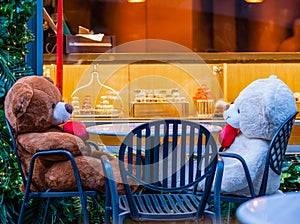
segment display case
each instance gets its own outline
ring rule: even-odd
[[[185,54],[146,54],[124,54],[112,53],[110,54],[75,54],[65,55],[63,83],[63,96],[65,101],[72,103],[72,93],[77,89],[89,83],[95,64],[98,64],[97,71],[100,75],[101,83],[114,89],[119,95],[123,105],[121,116],[104,116],[76,117],[88,124],[105,123],[116,121],[139,121],[153,119],[160,117],[171,117],[178,116],[203,122],[221,125],[225,124],[222,118],[222,103],[218,100],[223,100],[228,103],[234,102],[240,91],[255,79],[268,77],[272,74],[276,75],[286,83],[296,95],[300,92],[300,75],[300,53],[283,54],[265,53],[256,54],[252,53],[224,53],[196,54],[203,60],[197,61],[193,60]],[[181,90],[180,95],[185,97],[186,101],[179,104],[160,104],[156,102],[135,102],[136,92],[145,89],[156,91],[177,89]],[[213,89],[212,93],[216,96],[211,106],[210,101],[202,101],[194,98],[202,84],[208,84],[208,87]],[[51,76],[55,81],[55,57],[45,54],[45,74]],[[300,145],[299,117],[297,117],[296,124],[290,141],[292,145]],[[213,111],[213,116],[208,116],[204,114]],[[214,85],[209,81],[208,77],[212,77]],[[214,84],[221,91],[215,91]],[[299,110],[299,101],[297,97],[296,101]],[[203,74],[209,74],[206,78]]]
[[[101,82],[99,73],[96,69],[95,65],[93,71],[88,75],[89,79],[88,83],[79,86],[72,92],[71,96],[71,103],[74,107],[73,118],[117,118],[122,116],[123,110],[123,102],[118,92],[111,87],[106,85]]]

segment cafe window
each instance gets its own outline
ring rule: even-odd
[[[144,39],[159,39],[171,41],[184,46],[196,52],[263,52],[298,51],[300,47],[298,38],[300,27],[300,0],[294,0],[283,1],[277,0],[165,0],[85,0],[64,0],[63,7],[66,34],[78,34],[80,26],[91,32],[114,36],[116,46],[132,41]],[[44,0],[44,7],[55,23],[57,8],[57,0]],[[45,40],[49,46],[46,49],[46,53],[53,53],[54,49],[52,45],[55,45],[52,31],[46,29],[47,35]]]
[[[185,0],[63,0],[64,46],[63,61],[59,61],[56,52],[56,34],[52,28],[57,22],[57,0],[43,0],[45,13],[44,22],[44,67],[43,74],[52,78],[61,91],[66,102],[82,105],[81,99],[90,99],[86,95],[73,97],[73,93],[90,83],[91,75],[98,71],[100,83],[116,91],[122,99],[122,114],[131,118],[144,116],[140,110],[136,112],[136,108],[142,109],[148,113],[149,109],[139,108],[141,103],[163,100],[171,96],[170,91],[179,97],[175,101],[179,101],[180,113],[187,117],[208,118],[217,108],[219,99],[233,103],[240,91],[254,80],[274,75],[286,82],[293,92],[299,94],[300,50],[300,10],[300,0]],[[213,103],[205,100],[204,108],[201,99],[196,98],[203,92],[212,92]],[[91,114],[105,104],[95,96]],[[103,34],[103,41],[99,42],[82,38],[84,34],[94,37]],[[119,107],[113,105],[109,102],[107,106],[114,110]],[[175,54],[182,51],[185,54]]]

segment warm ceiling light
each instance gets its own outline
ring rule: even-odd
[[[138,3],[145,2],[145,0],[128,0],[129,3]]]
[[[262,3],[264,1],[262,0],[244,0],[248,3]]]

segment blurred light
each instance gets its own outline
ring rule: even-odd
[[[128,0],[129,3],[138,3],[145,2],[145,0]]]
[[[262,0],[244,0],[248,3],[262,3],[264,1]]]

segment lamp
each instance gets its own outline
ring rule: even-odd
[[[262,3],[264,1],[262,0],[244,0],[248,3]]]
[[[129,3],[140,3],[145,2],[145,0],[128,0]]]

